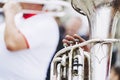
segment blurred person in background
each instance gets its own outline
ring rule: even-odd
[[[0,4],[0,24],[4,22],[4,15],[1,9],[1,8],[3,5],[4,4]]]
[[[66,23],[66,28],[65,26],[66,30],[66,34],[68,35],[71,35],[78,34],[78,32],[81,27],[82,20],[78,17],[71,17]]]
[[[47,72],[47,69],[49,65],[49,63],[56,49],[58,42],[58,37],[59,33],[58,30],[58,26],[56,22],[53,17],[46,15],[48,14],[40,13],[37,14],[33,13],[26,13],[28,14],[21,13],[23,14],[20,13],[22,9],[34,10],[41,11],[44,5],[39,4],[25,3],[20,3],[12,1],[10,1],[6,3],[3,8],[5,17],[5,24],[2,24],[0,27],[0,43],[1,41],[0,48],[0,80],[45,80]]]
[[[58,17],[55,17],[55,19],[59,27],[59,41],[56,51],[57,52],[63,48],[64,48],[63,44],[62,43],[63,38],[64,40],[65,34],[65,27],[61,21],[62,20]]]
[[[62,41],[64,45],[64,43],[68,45],[66,46],[70,46],[71,43],[69,42],[71,41],[74,43],[71,45],[75,45],[76,43],[75,39],[78,39],[79,40],[78,44],[79,43],[86,41],[88,39],[88,35],[80,35],[79,32],[82,27],[82,19],[81,18],[77,16],[74,16],[72,17],[66,22],[65,29],[66,30],[64,39]],[[81,47],[86,51],[90,51],[89,50],[88,46],[83,46],[85,47]],[[83,27],[84,27],[84,26],[83,25]]]
[[[64,39],[65,33],[65,29],[60,19],[60,17],[55,17],[55,19],[58,25],[59,33],[59,41],[55,52],[51,60],[52,62],[53,58],[58,51],[64,48],[62,41]],[[46,80],[50,80],[50,66],[51,66],[50,64],[47,72],[47,76]],[[51,62],[50,63],[51,65]]]
[[[120,80],[120,67],[118,66],[116,67],[112,67],[110,75],[110,80]]]
[[[113,50],[112,58],[112,62],[111,66],[120,66],[120,43],[118,43],[114,45]],[[115,37],[116,39],[120,39],[120,19],[119,19],[117,24]]]
[[[116,55],[116,61],[115,65],[120,66],[120,43],[118,43],[117,45],[116,43],[117,51],[118,51]],[[120,39],[120,18],[117,24],[116,33],[115,38]]]
[[[0,12],[0,23],[1,25],[4,21],[4,16],[2,12]]]
[[[71,36],[75,34],[76,34],[80,35],[83,39],[88,40],[89,36],[87,33],[87,35],[85,34],[83,35],[82,33],[82,35],[78,33],[81,31],[82,27],[85,27],[81,25],[83,25],[83,20],[79,17],[71,17],[66,23],[66,28],[65,26],[66,30],[66,35],[71,35]]]

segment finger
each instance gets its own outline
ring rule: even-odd
[[[80,43],[86,41],[81,37],[79,35],[75,34],[73,35],[74,39],[77,39],[77,42],[79,40]],[[75,41],[76,41],[76,40]]]
[[[90,49],[87,45],[82,47],[85,51],[89,52],[90,50]]]
[[[65,47],[74,45],[73,41],[70,41],[66,39],[64,39],[62,40],[64,47],[65,45]]]
[[[68,47],[69,45],[69,41],[65,39],[62,40],[63,44],[64,47]]]
[[[67,39],[69,41],[73,41],[74,43],[75,40],[73,36],[67,35],[66,34],[65,39]]]
[[[65,39],[68,40],[70,45],[74,45],[75,44],[75,40],[73,36],[67,35],[66,35]]]
[[[76,34],[75,34],[72,36],[76,39],[79,39],[79,43],[85,42],[85,40],[83,38]],[[88,46],[87,45],[82,47],[84,50],[89,52],[90,50]]]

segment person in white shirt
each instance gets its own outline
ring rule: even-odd
[[[19,14],[17,13],[21,12],[21,7],[33,10],[42,10],[43,6],[44,5],[34,4],[30,4],[22,3],[20,4],[16,2],[10,1],[6,3],[3,8],[4,10],[5,20],[5,24],[2,24],[0,27],[0,80],[45,80],[46,75],[48,66],[49,66],[49,63],[56,49],[58,42],[59,39],[57,38],[59,37],[58,26],[54,19],[46,14],[41,13],[37,14],[23,14],[21,13]]]

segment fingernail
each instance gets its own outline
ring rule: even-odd
[[[73,34],[76,35],[78,34]]]
[[[69,37],[69,35],[66,35],[66,37]]]

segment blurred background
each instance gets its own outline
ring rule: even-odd
[[[64,15],[56,16],[55,15],[55,19],[59,26],[59,33],[60,31],[59,39],[60,37],[59,41],[58,48],[57,46],[56,52],[63,48],[64,48],[62,42],[62,40],[65,36],[66,35],[70,34],[69,35],[77,34],[79,35],[86,40],[90,39],[89,38],[89,26],[88,21],[86,16],[80,14],[75,11],[74,11],[72,7],[67,7],[69,8],[65,8],[64,12],[66,13]],[[111,80],[118,80],[114,78],[117,76],[115,75],[119,75],[120,77],[120,44],[115,44],[113,50],[112,64],[110,65],[112,66],[111,69],[112,67],[111,72]],[[116,33],[115,38],[116,38],[120,39],[120,19],[119,21]],[[0,10],[0,24],[4,23],[4,15],[1,9]],[[51,9],[55,7],[58,9],[61,9],[61,7],[59,7],[56,5],[57,6],[46,7],[48,6],[44,7],[47,8]],[[68,2],[70,5],[70,0],[62,0]],[[2,0],[0,0],[0,1],[4,1]],[[1,3],[0,6],[2,6]]]

